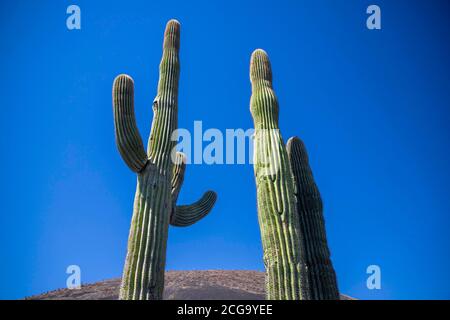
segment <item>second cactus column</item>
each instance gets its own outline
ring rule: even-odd
[[[335,272],[330,257],[330,253],[327,242],[322,200],[311,170],[305,145],[299,138],[293,137],[288,140],[287,145],[287,151],[293,172],[296,189],[297,208],[300,224],[300,228],[302,235],[302,247],[304,251],[304,263],[308,280],[310,295],[311,300],[339,300],[339,292]]]
[[[340,299],[335,272],[332,265],[326,237],[321,198],[310,169],[306,150],[302,141],[296,137],[289,139],[286,149],[279,130],[278,119],[278,102],[272,86],[272,74],[270,62],[266,53],[259,49],[254,51],[251,58],[250,75],[252,86],[251,109],[255,127],[254,146],[254,166],[257,190],[258,214],[264,253],[264,260],[266,271],[266,295],[268,299],[300,299],[309,300]]]
[[[280,300],[293,300],[308,299],[308,285],[306,279],[301,247],[301,235],[294,194],[294,183],[286,149],[278,126],[278,102],[272,87],[272,73],[270,64],[267,54],[262,50],[258,49],[251,56],[250,76],[252,85],[252,93],[250,107],[255,127],[254,144],[254,167],[257,190],[258,215],[264,254],[264,262],[266,270],[266,293],[267,299]]]

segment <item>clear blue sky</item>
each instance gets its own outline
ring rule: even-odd
[[[274,84],[280,103],[280,124],[284,139],[294,135],[302,137],[308,148],[313,169],[324,200],[327,232],[341,291],[365,299],[450,298],[450,239],[449,235],[450,189],[449,115],[450,99],[450,26],[448,1],[210,1],[2,1],[0,8],[0,90],[2,113],[0,120],[0,245],[0,298],[18,298],[65,286],[67,265],[80,264],[83,283],[119,276],[122,272],[135,187],[135,176],[122,161],[115,146],[111,102],[111,83],[118,73],[128,73],[134,77],[136,88],[136,115],[141,134],[146,142],[152,119],[151,103],[155,96],[164,25],[172,17],[182,23],[179,127],[192,129],[194,120],[203,120],[203,128],[251,128],[249,68],[250,53],[257,48],[264,48],[270,55],[274,72]],[[185,203],[194,200],[208,187],[217,191],[219,199],[212,214],[191,228],[169,230],[167,269],[263,269],[252,165],[189,165],[180,200]],[[376,3],[382,9],[382,31],[369,31],[365,26],[367,5]],[[369,291],[365,286],[367,265],[378,264],[382,271],[382,290]],[[66,9],[71,3],[81,6],[82,30],[70,31],[66,28]]]

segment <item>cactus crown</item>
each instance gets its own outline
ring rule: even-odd
[[[250,68],[250,78],[252,86],[252,94],[250,104],[250,110],[254,119],[255,128],[264,129],[278,129],[278,101],[272,86],[272,74],[270,61],[265,51],[258,49],[253,52],[251,57]]]

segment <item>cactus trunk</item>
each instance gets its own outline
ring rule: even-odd
[[[327,243],[323,213],[323,206],[321,197],[310,167],[307,153],[303,142],[297,136],[289,139],[287,145],[287,149],[296,185],[297,209],[299,216],[300,226],[303,237],[302,249],[303,247],[305,252],[304,256],[311,300],[339,300],[339,292],[335,272],[330,257],[330,252]]]
[[[120,299],[147,300],[162,299],[164,284],[164,277],[168,231],[169,224],[177,226],[187,226],[199,220],[210,212],[216,199],[215,192],[208,191],[199,201],[191,205],[177,206],[176,203],[183,179],[185,164],[184,155],[179,153],[175,156],[175,143],[173,134],[177,127],[179,64],[180,26],[177,21],[171,19],[166,26],[157,95],[153,103],[154,116],[146,153],[135,122],[134,111],[134,89],[133,80],[128,75],[120,75],[115,79],[113,87],[113,102],[116,143],[123,159],[130,168],[137,173],[137,185],[125,264],[120,291]],[[186,221],[190,223],[172,223],[172,221]]]
[[[167,211],[171,205],[170,200],[170,185],[167,180],[169,177],[158,174],[153,166],[148,166],[144,171],[138,175],[138,179],[134,205],[134,209],[131,229],[128,242],[128,249],[120,294],[121,299],[145,300],[162,299],[164,284],[164,273],[167,237],[169,222]]]
[[[289,139],[286,149],[279,132],[278,119],[278,103],[272,87],[272,75],[270,63],[267,54],[262,50],[256,50],[252,55],[250,71],[252,86],[251,111],[255,126],[254,150],[255,154],[254,162],[257,188],[258,214],[262,238],[266,271],[266,290],[268,299],[310,299],[314,300],[339,299],[339,294],[336,277],[330,258],[330,253],[326,239],[322,201],[311,171],[306,150],[302,141],[296,137]]]
[[[255,127],[254,146],[254,166],[257,190],[258,216],[264,253],[264,260],[266,271],[266,294],[268,299],[296,300],[303,299],[308,299],[308,293],[301,247],[301,236],[294,194],[294,183],[286,149],[279,130],[278,121],[278,102],[272,87],[272,76],[270,63],[266,54],[263,50],[257,50],[252,54],[250,73],[252,86],[251,109]]]

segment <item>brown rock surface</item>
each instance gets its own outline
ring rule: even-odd
[[[168,271],[165,275],[165,284],[164,299],[171,300],[264,300],[264,273],[259,271],[209,270],[207,271]],[[112,279],[90,284],[82,285],[81,289],[77,290],[61,289],[26,298],[36,300],[116,300],[118,297],[120,279]],[[352,299],[347,296],[341,294],[341,299]]]

